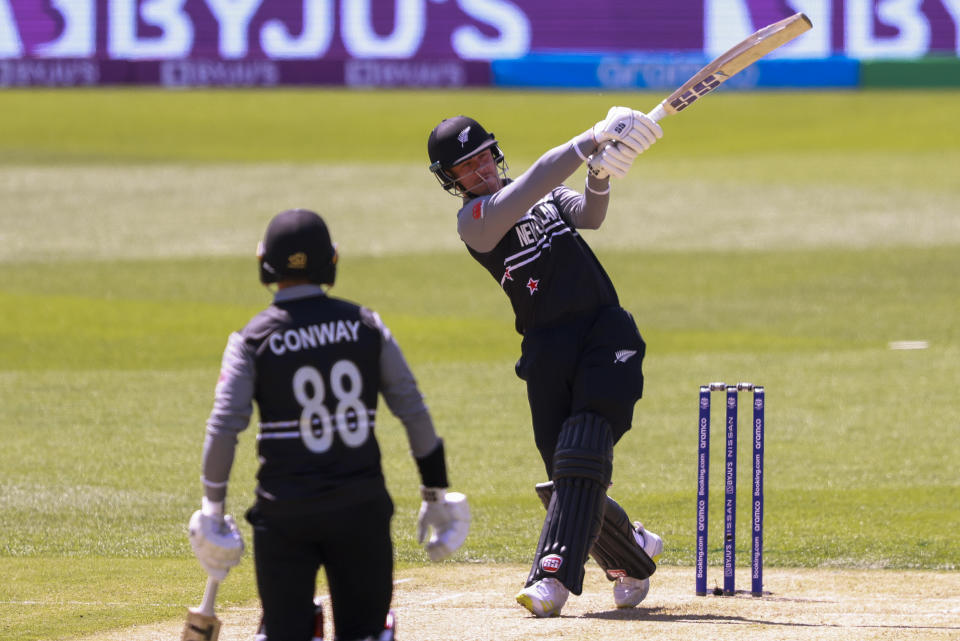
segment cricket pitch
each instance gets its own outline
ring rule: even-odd
[[[796,569],[769,568],[765,572],[765,597],[750,597],[747,569],[737,575],[739,587],[746,590],[733,597],[695,597],[692,567],[661,567],[652,578],[650,596],[636,609],[615,610],[611,588],[599,569],[590,562],[582,596],[571,596],[559,618],[536,619],[513,601],[522,584],[529,569],[520,565],[448,564],[397,571],[393,606],[397,615],[397,638],[401,641],[500,641],[628,639],[741,641],[797,639],[808,640],[867,641],[877,639],[944,640],[960,638],[960,572]],[[223,608],[217,613],[223,623],[219,641],[249,641],[260,617],[257,603],[244,608]],[[181,620],[84,636],[81,641],[141,641],[179,638]],[[710,567],[709,588],[721,581],[721,568]],[[329,602],[325,638],[332,639]]]

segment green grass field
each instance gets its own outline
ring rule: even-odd
[[[199,503],[201,441],[226,336],[270,301],[256,279],[254,247],[271,215],[290,206],[313,207],[326,217],[343,258],[335,294],[373,306],[399,338],[447,444],[451,481],[472,500],[474,528],[456,562],[526,563],[533,551],[543,513],[532,487],[545,477],[532,441],[523,385],[512,373],[519,344],[505,296],[463,249],[455,231],[455,203],[426,171],[426,133],[444,116],[468,112],[497,133],[515,175],[544,151],[592,125],[613,103],[651,109],[661,95],[613,93],[102,90],[0,92],[0,470],[0,637],[24,641],[65,639],[130,624],[179,618],[199,598],[204,578],[186,540],[186,520]],[[769,567],[960,569],[960,505],[959,332],[960,208],[959,92],[720,93],[662,123],[667,135],[615,186],[605,227],[584,234],[607,267],[648,342],[646,396],[638,405],[633,429],[617,447],[612,495],[666,540],[665,565],[693,566],[697,385],[712,380],[750,380],[767,385],[766,560]],[[414,541],[417,476],[399,423],[382,407],[377,433],[397,511],[393,524],[400,566],[428,563]],[[244,434],[230,487],[229,510],[239,516],[251,503],[255,460],[253,428]],[[223,605],[255,603],[250,554],[221,588]],[[748,440],[741,436],[739,556],[747,558]],[[720,507],[721,438],[714,437],[712,506]],[[722,519],[714,510],[711,526],[711,561],[719,562]],[[927,350],[891,350],[893,341],[927,341]]]

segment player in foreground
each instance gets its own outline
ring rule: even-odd
[[[389,528],[394,506],[386,488],[374,432],[379,392],[404,426],[421,477],[423,502],[418,520],[419,539],[433,561],[442,560],[461,546],[468,532],[470,517],[465,496],[446,492],[448,482],[443,444],[400,348],[374,311],[327,295],[324,287],[334,283],[338,255],[323,221],[316,213],[300,209],[281,212],[272,219],[258,251],[261,282],[278,284],[273,303],[228,340],[203,444],[203,505],[190,520],[190,540],[200,562],[212,577],[222,579],[243,553],[235,523],[223,510],[238,434],[248,426],[254,399],[259,409],[258,455],[260,463],[255,503],[245,515],[252,526],[257,583],[264,613],[260,640],[311,641],[315,628],[314,586],[320,566],[326,567],[337,641],[393,640],[392,616],[388,617],[392,594],[393,551]]]
[[[535,440],[550,480],[536,488],[548,510],[526,584],[516,600],[538,617],[558,616],[570,592],[581,594],[585,561],[589,552],[613,582],[616,607],[632,607],[643,601],[663,546],[660,537],[631,522],[622,508],[605,494],[612,477],[613,446],[631,426],[634,404],[642,396],[644,344],[631,315],[620,307],[616,291],[603,268],[577,230],[599,228],[606,214],[610,191],[609,176],[623,177],[636,157],[662,137],[662,129],[645,114],[617,106],[597,125],[542,155],[531,168],[512,181],[506,177],[506,164],[497,140],[475,120],[462,116],[445,119],[433,129],[428,140],[429,167],[446,191],[464,200],[457,216],[458,231],[469,252],[506,292],[516,316],[515,327],[523,337],[515,373],[526,382]],[[584,195],[561,184],[586,160],[589,166]]]

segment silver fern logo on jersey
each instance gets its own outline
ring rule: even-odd
[[[469,133],[471,126],[468,126],[459,133],[457,139],[461,144],[461,148],[463,148],[468,139]]]
[[[636,354],[638,350],[619,350],[615,352],[615,363],[624,363]]]

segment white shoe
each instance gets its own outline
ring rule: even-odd
[[[650,587],[649,578],[641,579],[630,577],[620,577],[613,584],[614,601],[617,608],[630,608],[634,607],[644,600],[648,593]],[[638,544],[642,547],[649,557],[656,562],[663,551],[663,543],[661,537],[644,529],[641,523],[634,521],[634,534]]]
[[[638,520],[634,524],[635,537],[638,543],[652,560],[656,563],[663,551],[663,542],[660,536],[652,532],[645,530],[642,524]]]
[[[539,618],[558,616],[569,595],[569,590],[558,580],[554,578],[545,578],[520,591],[516,597],[517,602]]]
[[[622,577],[617,579],[614,583],[613,589],[614,601],[617,608],[632,608],[642,602],[649,592],[650,585],[649,578],[643,579],[638,579],[631,577]]]

